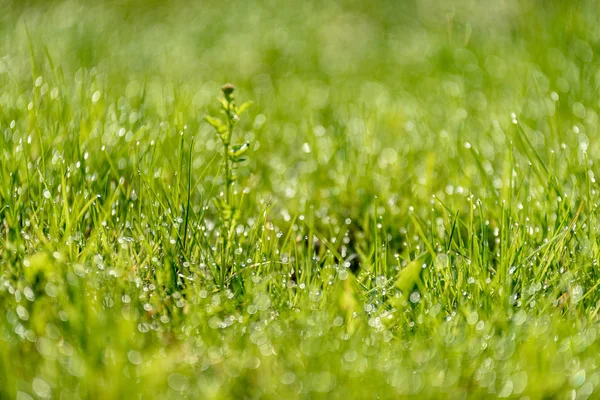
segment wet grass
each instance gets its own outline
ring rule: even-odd
[[[168,2],[0,1],[0,99],[0,398],[406,398],[593,398],[600,384],[598,196],[597,172],[600,69],[600,10],[594,1],[496,1],[479,4],[457,0],[445,5],[428,1],[330,2]],[[236,125],[236,141],[249,140],[247,159],[224,164],[223,142],[204,118],[218,113],[216,98],[224,82],[235,82],[238,99],[255,101]]]

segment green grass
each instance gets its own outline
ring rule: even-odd
[[[600,11],[596,1],[347,1],[249,2],[103,1],[0,1],[0,211],[0,398],[215,398],[540,398],[581,399],[597,397],[600,390],[600,297],[598,188],[600,80]],[[255,102],[235,125],[234,143],[250,142],[246,161],[224,165],[222,141],[204,118],[217,115],[220,86],[234,82],[236,99]]]

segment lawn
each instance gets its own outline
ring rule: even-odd
[[[594,399],[600,394],[600,230],[598,170],[600,161],[600,6],[593,0],[312,1],[0,0],[0,399],[135,399],[441,398]]]

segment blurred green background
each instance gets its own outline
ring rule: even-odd
[[[49,55],[56,71],[45,77],[49,87],[78,84],[89,99],[96,90],[143,117],[125,129],[147,124],[154,126],[180,112],[200,140],[196,140],[197,164],[202,164],[215,146],[209,129],[199,124],[223,82],[233,81],[241,90],[240,95],[256,101],[255,115],[262,114],[249,138],[259,144],[261,156],[251,162],[260,177],[257,188],[295,204],[326,202],[332,194],[352,208],[357,195],[367,203],[373,194],[414,193],[422,198],[450,186],[481,184],[478,172],[464,162],[458,141],[468,141],[476,146],[495,171],[502,168],[499,147],[505,146],[512,112],[539,131],[531,139],[537,144],[578,146],[579,138],[563,133],[577,123],[583,136],[595,128],[598,77],[594,52],[598,36],[596,3],[551,1],[437,2],[432,1],[350,2],[100,2],[31,2],[5,3],[2,19],[2,85],[18,85],[23,89],[33,80],[27,29],[34,48],[37,73],[49,72]],[[15,106],[4,93],[2,105],[6,114]],[[464,167],[463,176],[445,167],[450,162]],[[102,143],[113,146],[115,140],[105,136]],[[313,153],[309,157],[301,150],[310,148]],[[55,73],[64,80],[51,82]]]

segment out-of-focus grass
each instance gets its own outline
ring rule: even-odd
[[[416,1],[275,2],[73,1],[0,1],[0,366],[0,398],[200,398],[381,397],[463,398],[467,397],[592,398],[600,385],[598,329],[598,192],[596,183],[598,144],[600,12],[595,1],[538,1],[444,2]],[[221,83],[233,81],[241,98],[256,102],[237,128],[251,142],[251,157],[237,169],[236,198],[243,198],[225,289],[216,284],[219,217],[210,200],[222,190],[219,140],[202,118],[212,112]]]

